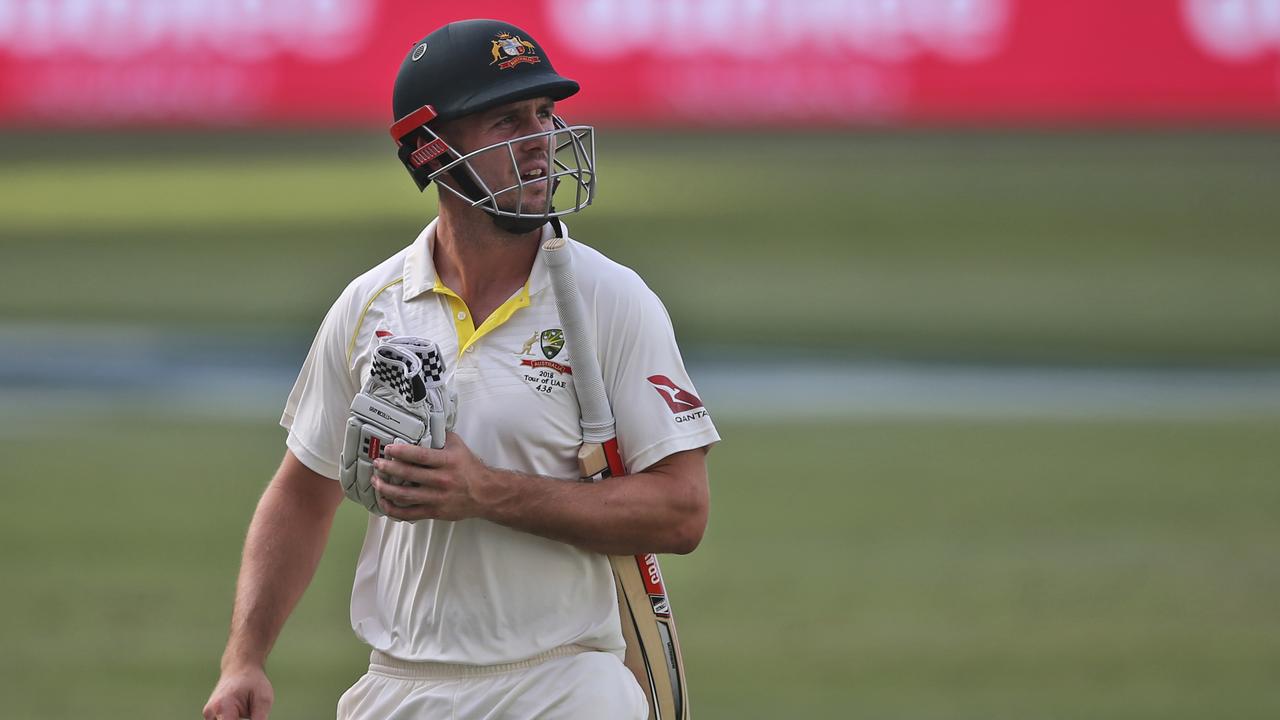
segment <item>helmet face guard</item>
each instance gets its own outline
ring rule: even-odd
[[[497,143],[459,156],[453,151],[454,158],[428,176],[443,189],[494,216],[525,220],[545,220],[577,212],[590,205],[594,198],[596,185],[594,131],[591,126],[568,126],[559,116],[553,116],[554,129]],[[514,182],[504,187],[491,187],[474,167],[471,161],[500,155],[510,168]],[[515,148],[536,142],[544,146],[548,167],[540,177],[527,178],[522,175]],[[472,181],[469,189],[465,181],[459,183],[441,182],[441,175],[454,178],[463,173]],[[551,187],[533,207],[528,206],[536,190],[546,188],[549,182]],[[561,209],[556,209],[558,198]]]

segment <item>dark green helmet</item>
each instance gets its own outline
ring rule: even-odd
[[[511,24],[494,20],[477,19],[450,23],[432,32],[415,45],[403,61],[395,82],[392,102],[394,119],[398,123],[425,106],[433,107],[436,119],[448,120],[486,110],[505,103],[546,96],[558,101],[574,95],[579,89],[579,84],[558,74],[541,46],[525,31]]]
[[[415,45],[402,64],[394,84],[392,136],[398,146],[398,154],[421,191],[435,179],[439,187],[491,215],[498,226],[511,232],[530,232],[553,218],[579,211],[593,202],[596,184],[593,127],[569,125],[554,115],[551,129],[479,148],[453,148],[431,126],[507,104],[544,97],[559,101],[578,93],[579,84],[556,73],[542,47],[526,32],[511,24],[493,20],[467,20],[444,25]],[[491,151],[511,160],[510,179],[492,186],[483,179],[469,161]],[[564,209],[555,209],[557,197]]]

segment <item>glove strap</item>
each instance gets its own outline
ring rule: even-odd
[[[374,349],[370,377],[385,387],[393,391],[409,406],[417,405],[425,399],[427,388],[423,377],[421,360],[414,352],[394,344],[383,344]]]
[[[385,345],[392,345],[412,352],[419,360],[421,364],[421,374],[425,387],[429,389],[444,385],[445,365],[442,354],[437,343],[429,339],[412,336],[394,336],[385,341]]]

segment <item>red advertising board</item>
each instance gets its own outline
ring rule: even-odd
[[[659,0],[0,0],[0,123],[26,126],[389,124],[390,89],[397,66],[416,40],[446,21],[477,16],[507,19],[526,29],[546,47],[559,71],[582,82],[583,92],[563,107],[575,120],[649,125],[864,124],[894,123],[1280,122],[1280,0]]]

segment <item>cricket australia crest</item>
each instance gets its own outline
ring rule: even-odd
[[[573,374],[571,366],[552,360],[562,353],[565,341],[563,330],[559,328],[553,328],[534,333],[526,342],[520,355],[534,355],[534,358],[522,357],[519,362],[521,377],[533,390],[546,395],[552,395],[565,390],[569,387],[567,379],[561,376]],[[535,342],[545,359],[539,358],[531,350]]]
[[[564,336],[562,328],[543,330],[540,336],[540,343],[541,349],[545,357],[549,360],[553,359],[560,353],[564,346]]]

